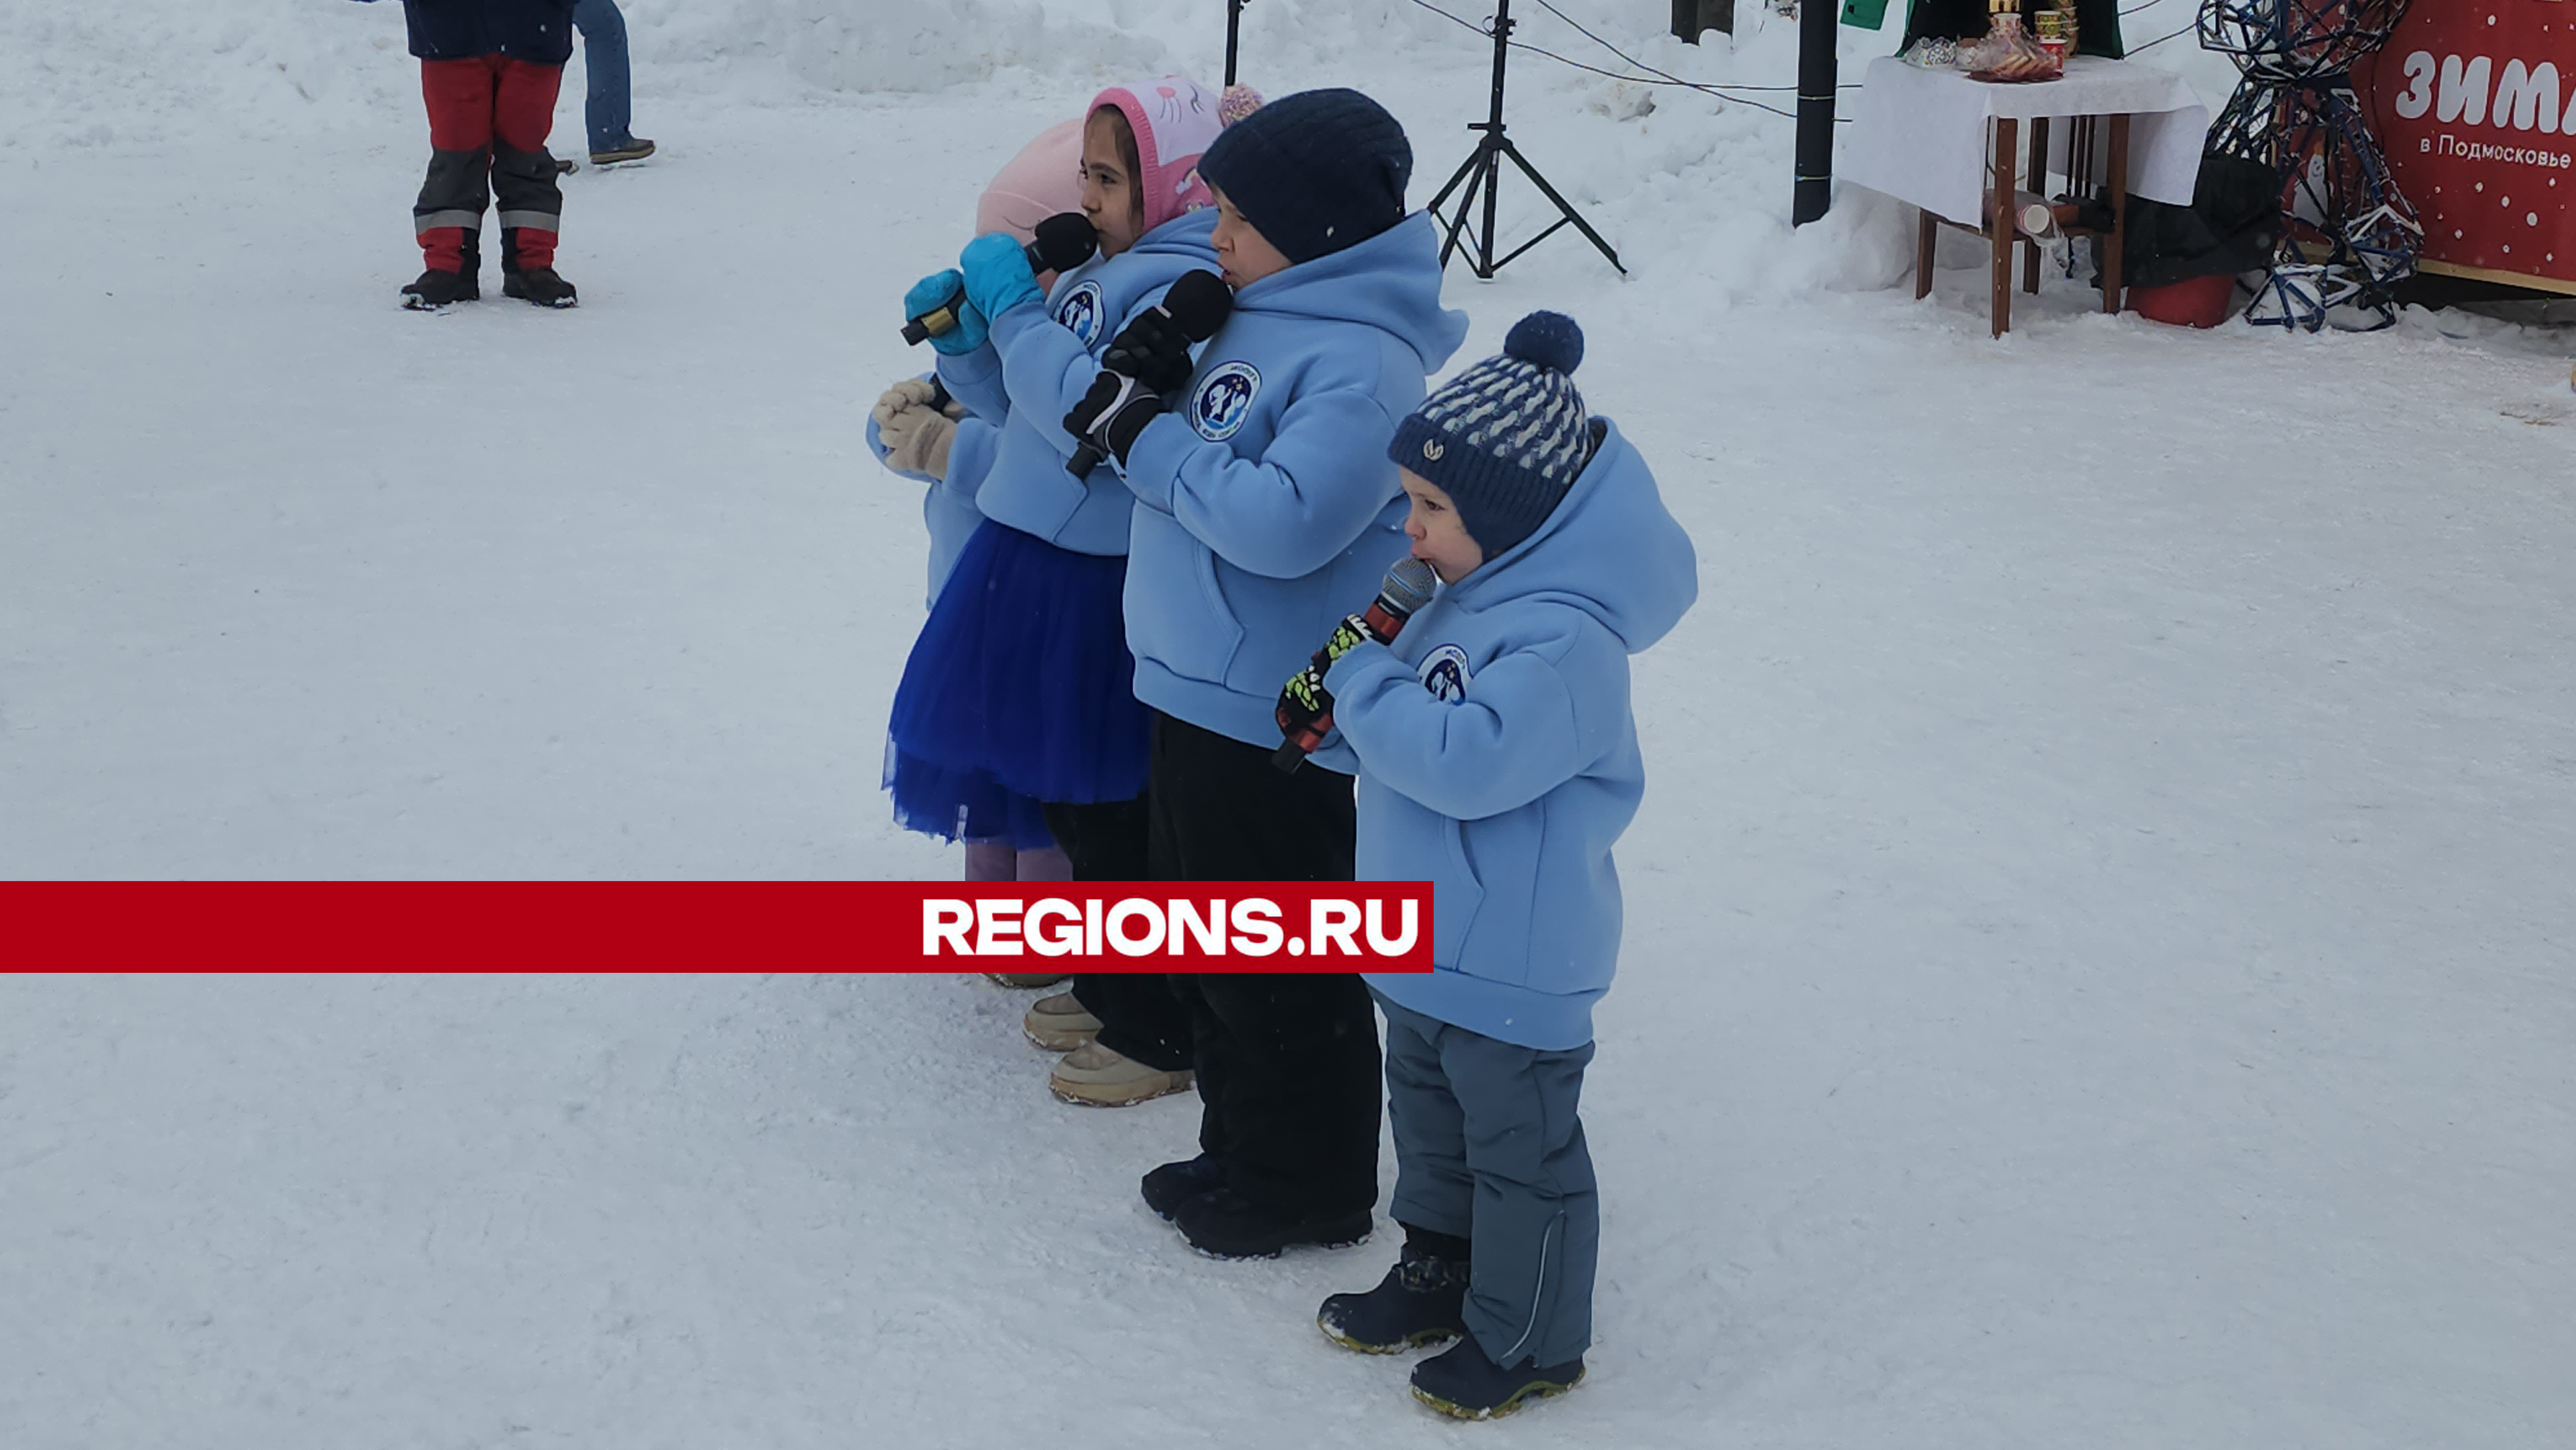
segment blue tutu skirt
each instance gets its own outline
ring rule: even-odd
[[[1126,559],[1068,551],[989,520],[968,539],[910,655],[892,710],[885,780],[900,824],[949,839],[1008,839],[1025,849],[1050,844],[1037,802],[1080,804],[1133,799],[1146,789],[1150,715],[1133,695],[1133,659],[1126,646],[1122,612]]]

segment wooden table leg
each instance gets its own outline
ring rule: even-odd
[[[2030,151],[2027,188],[2045,201],[2048,194],[2047,158],[2051,133],[2051,120],[2040,116],[2031,122]],[[2042,250],[2036,239],[2025,239],[2023,251],[2024,276],[2023,291],[2035,295],[2040,289]]]
[[[2105,255],[2102,268],[2103,310],[2114,315],[2121,310],[2123,301],[2122,269],[2127,215],[2127,182],[2130,133],[2130,116],[2123,114],[2111,117],[2107,181],[2113,214],[2113,225],[2105,246]]]
[[[1934,213],[1919,208],[1919,222],[1915,298],[1919,301],[1928,296],[1932,286],[1932,277],[1936,252],[1938,222]]]
[[[1995,152],[1989,175],[1984,221],[1992,249],[1991,336],[1998,338],[2008,332],[2010,320],[2013,245],[2015,236],[2011,208],[2017,169],[2015,164],[2019,131],[2018,119],[2004,118],[1994,120]]]

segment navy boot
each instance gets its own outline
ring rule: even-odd
[[[1470,1264],[1461,1260],[1437,1256],[1408,1242],[1399,1261],[1376,1288],[1365,1293],[1330,1295],[1318,1311],[1317,1322],[1326,1336],[1344,1347],[1370,1354],[1389,1354],[1446,1341],[1464,1334],[1463,1306],[1470,1279]]]
[[[1339,1215],[1292,1217],[1256,1205],[1229,1187],[1219,1186],[1179,1204],[1171,1217],[1191,1247],[1210,1257],[1229,1259],[1275,1257],[1288,1248],[1299,1246],[1343,1247],[1364,1240],[1373,1228],[1372,1214],[1366,1209]]]
[[[1564,1393],[1580,1383],[1585,1371],[1580,1357],[1565,1365],[1545,1367],[1530,1363],[1509,1370],[1494,1365],[1472,1336],[1465,1336],[1450,1350],[1421,1362],[1412,1373],[1411,1386],[1415,1397],[1439,1413],[1461,1419],[1480,1420],[1513,1413],[1531,1400]]]
[[[1224,1181],[1222,1168],[1213,1156],[1203,1153],[1192,1159],[1164,1164],[1142,1176],[1140,1193],[1149,1208],[1167,1222],[1173,1220],[1178,1209],[1188,1201],[1221,1186]]]

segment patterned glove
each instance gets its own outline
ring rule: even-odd
[[[998,317],[1021,303],[1043,304],[1045,298],[1029,265],[1025,247],[1009,234],[994,233],[975,238],[963,251],[960,262],[966,294],[971,304],[987,318]]]
[[[1156,307],[1137,316],[1115,337],[1101,359],[1102,368],[1134,378],[1149,391],[1160,396],[1176,392],[1187,384],[1195,368],[1190,355],[1191,342],[1171,317]]]
[[[1067,433],[1107,454],[1115,456],[1122,468],[1135,441],[1148,424],[1165,410],[1160,398],[1136,380],[1113,371],[1102,371],[1084,397],[1063,420]]]
[[[1323,648],[1315,652],[1307,666],[1291,677],[1282,690],[1274,714],[1284,738],[1295,741],[1308,732],[1319,738],[1334,709],[1334,698],[1324,684],[1325,676],[1338,659],[1359,645],[1377,638],[1362,616],[1354,613],[1339,624]]]
[[[904,302],[906,319],[922,318],[945,307],[954,315],[954,325],[933,334],[929,340],[936,351],[946,356],[964,356],[980,350],[989,339],[988,317],[967,302],[962,274],[951,269],[922,279],[907,292]]]
[[[1273,714],[1285,740],[1298,741],[1308,734],[1319,738],[1322,732],[1318,725],[1328,720],[1334,710],[1334,698],[1322,683],[1330,663],[1320,650],[1307,666],[1289,679],[1279,697]]]

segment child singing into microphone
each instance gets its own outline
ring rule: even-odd
[[[1125,613],[1138,697],[1155,711],[1151,796],[1156,880],[1350,880],[1356,829],[1348,750],[1330,743],[1294,776],[1274,767],[1278,685],[1348,611],[1365,603],[1405,546],[1398,526],[1405,508],[1385,443],[1465,336],[1465,317],[1441,308],[1437,233],[1428,215],[1406,210],[1412,151],[1397,120],[1357,91],[1325,89],[1282,98],[1229,127],[1201,163],[1223,215],[1214,236],[1237,306],[1203,353],[1178,411],[1101,388],[1070,421],[1118,458],[1136,498]],[[1179,976],[1192,1010],[1203,1108],[1199,1156],[1145,1174],[1142,1196],[1203,1253],[1244,1258],[1365,1237],[1376,1198],[1381,1091],[1375,1012],[1355,973]]]
[[[963,547],[984,520],[975,495],[991,462],[998,431],[934,385],[935,374],[901,380],[879,397],[866,428],[867,442],[878,460],[896,474],[927,485],[922,511],[929,538],[927,600],[934,605]],[[1005,232],[1026,244],[1046,219],[1078,210],[1082,203],[1081,156],[1085,123],[1077,117],[1043,131],[1006,164],[977,200],[974,236]],[[964,874],[966,881],[1061,880],[1071,876],[1070,862],[1045,826],[1041,803],[1015,796],[984,812],[979,833],[964,836]],[[1062,973],[989,974],[1004,985],[1036,988],[1062,981]],[[1040,285],[1052,286],[1054,273],[1041,273]]]
[[[1097,231],[1100,257],[1059,277],[1051,298],[1040,290],[1019,239],[987,234],[967,246],[959,270],[927,277],[906,299],[909,317],[964,289],[958,326],[932,339],[945,389],[997,432],[973,499],[985,520],[964,545],[908,660],[892,709],[885,781],[903,825],[949,838],[990,834],[1012,797],[1037,801],[1079,879],[1141,879],[1146,873],[1147,716],[1135,698],[1121,612],[1132,500],[1110,470],[1078,478],[1067,466],[1078,445],[1061,421],[1095,377],[1114,334],[1157,304],[1184,273],[1214,267],[1214,215],[1198,162],[1220,131],[1220,96],[1178,76],[1102,91],[1084,119],[1082,209]],[[1028,1018],[1032,1040],[1068,1051],[1051,1073],[1051,1089],[1066,1101],[1114,1107],[1185,1089],[1193,1082],[1188,1017],[1158,976],[1078,975],[1072,992],[1040,1002]]]
[[[1598,1232],[1597,1189],[1576,1107],[1594,1047],[1590,1011],[1613,977],[1622,911],[1611,851],[1641,801],[1645,777],[1629,700],[1629,659],[1669,633],[1696,598],[1696,555],[1635,449],[1604,419],[1590,417],[1569,376],[1582,359],[1582,334],[1570,318],[1541,311],[1513,328],[1503,356],[1477,364],[1401,423],[1388,452],[1403,471],[1412,555],[1431,564],[1443,586],[1390,643],[1357,642],[1329,666],[1321,696],[1292,686],[1278,701],[1283,721],[1329,713],[1359,764],[1359,878],[1434,881],[1434,972],[1368,976],[1387,1021],[1386,1075],[1399,1169],[1391,1213],[1407,1235],[1398,1264],[1373,1291],[1327,1298],[1318,1321],[1335,1342],[1376,1354],[1456,1338],[1457,1345],[1413,1369],[1413,1394],[1445,1414],[1483,1419],[1575,1385],[1589,1341]]]

